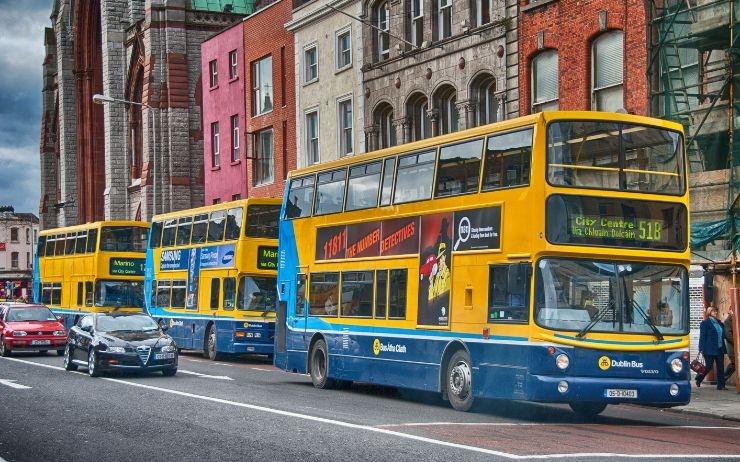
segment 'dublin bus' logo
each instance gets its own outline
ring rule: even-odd
[[[381,350],[381,344],[380,340],[376,338],[373,343],[373,353],[378,356]]]
[[[598,360],[598,365],[601,370],[605,371],[609,369],[611,365],[611,361],[609,357],[607,356],[601,356]]]

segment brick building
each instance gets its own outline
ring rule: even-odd
[[[650,114],[647,72],[648,64],[648,29],[645,3],[634,0],[619,2],[607,0],[542,0],[536,1],[522,0],[520,4],[519,29],[519,79],[520,111],[522,115],[549,109],[572,110],[625,110],[630,113],[645,115]]]
[[[47,228],[105,219],[138,218],[148,220],[153,214],[201,205],[204,201],[203,180],[203,132],[201,121],[200,44],[221,29],[242,19],[251,9],[251,2],[242,0],[53,0],[51,17],[52,27],[45,31],[47,54],[44,64],[44,77],[41,156],[41,226]],[[146,106],[113,104],[93,105],[94,93],[139,102]]]
[[[30,297],[32,292],[33,263],[35,256],[35,244],[38,236],[39,220],[33,213],[16,213],[12,207],[0,207],[0,298],[9,298],[14,299]]]

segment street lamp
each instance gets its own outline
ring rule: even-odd
[[[110,104],[117,103],[127,105],[134,105],[144,107],[151,110],[153,149],[153,211],[153,215],[157,214],[157,166],[158,162],[156,158],[157,154],[156,147],[157,143],[156,122],[153,111],[155,108],[143,102],[137,102],[116,98],[102,94],[95,94],[92,98],[93,103],[98,104]]]

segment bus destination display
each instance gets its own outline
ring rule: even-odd
[[[646,219],[630,217],[622,217],[610,216],[604,217],[589,215],[583,215],[577,214],[570,217],[571,227],[570,233],[574,236],[581,237],[603,238],[610,239],[622,239],[636,241],[654,241],[663,242],[666,234],[662,232],[665,225],[664,220],[654,219]]]

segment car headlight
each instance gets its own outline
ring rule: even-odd
[[[161,349],[162,352],[174,352],[176,349],[177,348],[173,345],[169,345],[167,346],[163,346]]]
[[[114,346],[110,346],[106,348],[108,349],[102,350],[110,353],[125,353],[125,349],[124,347]]]
[[[53,334],[55,336],[66,336],[66,332],[62,330],[56,330],[58,331],[54,331]]]
[[[569,357],[565,354],[559,354],[556,358],[556,364],[559,369],[564,370],[568,368],[569,366]]]
[[[682,371],[683,367],[683,361],[679,358],[675,358],[671,361],[670,366],[671,364],[671,370],[675,373],[679,373]]]
[[[22,337],[27,335],[27,332],[23,331],[12,331],[10,334],[15,337]]]

